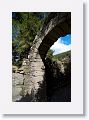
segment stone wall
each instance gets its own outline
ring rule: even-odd
[[[29,66],[29,60],[24,58],[23,60],[22,67],[18,69],[17,67],[13,66],[12,69],[13,73],[12,74],[12,101],[20,101],[27,93],[27,85],[31,84],[30,85],[30,88],[28,89],[31,89],[32,85],[30,81],[29,80],[29,84],[26,84],[29,78],[30,71]]]
[[[17,73],[12,73],[12,101],[16,101],[21,99],[22,97],[21,92],[22,94],[23,86],[23,81],[24,79],[23,74]]]
[[[42,98],[43,96],[41,95],[45,95],[43,99],[46,98],[45,94],[46,92],[44,88],[46,87],[44,79],[45,71],[45,59],[47,52],[54,43],[55,42],[57,41],[59,37],[64,36],[71,33],[71,16],[70,12],[63,12],[55,14],[53,13],[52,13],[48,20],[47,24],[44,24],[42,28],[38,34],[36,36],[32,46],[29,53],[28,57],[27,64],[26,68],[27,72],[20,70],[20,75],[16,73],[16,75],[14,72],[13,76],[17,76],[16,84],[15,86],[13,82],[13,87],[13,91],[15,91],[13,95],[13,101],[17,99],[16,98],[15,96],[17,96],[18,100],[16,101],[19,101],[21,97],[21,95],[23,96],[21,100],[22,101],[41,101],[39,100],[43,101],[40,97]],[[19,79],[19,82],[21,77],[23,84],[20,82],[19,83],[21,83],[21,85],[19,84],[19,85],[17,84]],[[23,65],[24,67],[25,69],[25,65]],[[13,80],[14,82],[14,77]],[[41,88],[41,93],[40,91]],[[17,90],[17,94],[16,92]],[[23,76],[25,77],[22,77]],[[45,100],[46,102],[46,99]]]
[[[30,95],[31,91],[29,83],[31,82],[29,81],[31,81],[33,85],[32,89],[33,89],[35,95],[36,95],[39,89],[41,83],[41,86],[44,83],[45,65],[44,66],[45,59],[47,52],[54,43],[55,42],[57,41],[59,37],[64,36],[71,33],[71,16],[70,12],[62,12],[64,13],[60,12],[62,13],[58,13],[53,17],[52,17],[46,25],[43,25],[43,27],[40,32],[39,32],[35,38],[35,41],[34,39],[33,44],[31,48],[29,53],[28,58],[30,62],[30,66],[29,67],[31,71],[30,70],[29,78],[27,84],[28,85],[26,89],[28,94]],[[52,16],[53,12],[51,15]]]
[[[50,58],[47,57],[45,61],[45,75],[46,87],[46,91],[47,101],[52,102],[70,102],[71,100],[71,62],[70,58],[65,57],[67,58],[65,58],[61,61],[60,62],[54,61]]]

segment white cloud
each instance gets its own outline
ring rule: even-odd
[[[60,38],[61,39],[60,37],[54,44],[55,45],[52,45],[50,49],[54,50],[54,52],[55,50],[54,55],[57,54],[71,50],[71,44],[67,45],[60,42]]]

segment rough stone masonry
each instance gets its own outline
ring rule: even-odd
[[[18,84],[18,82],[16,84],[16,90],[18,91],[17,98],[16,97],[15,98],[16,94],[15,92],[13,96],[14,100],[12,101],[17,101],[21,99],[21,95],[23,95],[22,98],[28,97],[27,98],[28,100],[26,101],[38,101],[38,98],[40,101],[40,95],[39,97],[38,92],[40,88],[40,87],[43,83],[45,84],[44,80],[45,68],[45,64],[44,66],[45,59],[47,52],[54,43],[55,42],[59,39],[58,38],[66,35],[71,33],[71,13],[69,12],[60,12],[58,13],[50,13],[50,15],[48,17],[48,22],[44,22],[44,24],[39,33],[37,33],[37,34],[34,41],[29,53],[28,58],[29,61],[27,66],[29,70],[29,71],[20,75],[18,74],[16,75],[14,72],[13,77],[14,82],[16,80],[23,76],[24,77],[20,80],[24,82],[22,82]],[[42,89],[43,95],[46,99],[46,95],[45,93]],[[17,79],[15,79],[14,76],[18,76],[17,77]],[[23,91],[21,94],[21,90],[23,89]],[[42,98],[42,94],[41,92],[41,96]],[[45,87],[47,86],[45,85],[44,85]],[[12,88],[15,89],[15,87]],[[19,85],[20,84],[22,85]]]

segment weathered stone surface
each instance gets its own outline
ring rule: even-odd
[[[17,73],[13,73],[12,76],[12,101],[20,100],[22,97],[20,93],[22,92],[23,83],[23,79],[24,79],[22,74]]]
[[[22,85],[23,83],[23,75],[18,73],[13,73],[12,76],[12,84],[13,86],[18,85]]]
[[[57,102],[70,102],[71,100],[71,68],[70,57],[69,60],[67,62],[67,64],[65,65],[66,62],[65,60],[63,65],[62,62],[60,61],[61,62],[56,61],[58,62],[52,60],[51,58],[46,58],[45,65],[46,69],[45,67],[45,74],[46,86],[47,84],[46,88],[47,96],[47,101],[54,102],[52,101]],[[63,66],[64,70],[64,71],[61,70]],[[66,60],[66,56],[65,59]],[[61,63],[62,65],[61,67]],[[64,67],[66,66],[66,68]]]
[[[44,89],[46,86],[44,80],[45,68],[45,64],[44,66],[45,59],[47,52],[51,46],[55,42],[56,42],[58,38],[66,35],[71,33],[71,19],[70,12],[63,12],[59,13],[51,13],[49,16],[48,21],[44,22],[44,24],[40,31],[35,38],[35,39],[31,48],[28,56],[28,60],[23,62],[23,66],[27,66],[26,67],[27,72],[23,71],[25,70],[22,71],[24,75],[23,80],[25,82],[19,81],[22,79],[21,76],[17,77],[15,76],[17,80],[14,84],[16,85],[22,83],[24,84],[24,88],[23,93],[25,95],[30,95],[34,98],[31,98],[32,101],[43,101],[43,99],[41,100],[42,97],[46,98],[45,94]],[[18,95],[17,93],[16,95],[15,87],[13,91],[15,91],[13,94],[14,96],[19,96],[21,91],[21,88],[16,88],[18,89],[17,91]],[[40,94],[36,96],[36,94],[39,90],[40,88]],[[62,71],[64,71],[64,68],[61,66],[63,68]],[[67,20],[68,22],[68,23],[66,22]],[[13,79],[15,79],[14,76]],[[63,30],[62,28],[63,26]],[[15,98],[17,97],[13,97]],[[27,101],[29,101],[28,99]],[[50,77],[50,74],[49,75]],[[17,98],[18,100],[18,97]]]
[[[12,101],[14,102],[19,100],[23,97],[21,95],[22,89],[21,85],[16,86],[18,85],[14,86],[13,84],[12,89]]]

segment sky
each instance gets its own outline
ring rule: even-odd
[[[52,45],[50,49],[52,49],[54,51],[53,55],[59,54],[67,51],[71,50],[71,35],[70,34],[68,35],[64,36],[66,37],[61,37]]]

